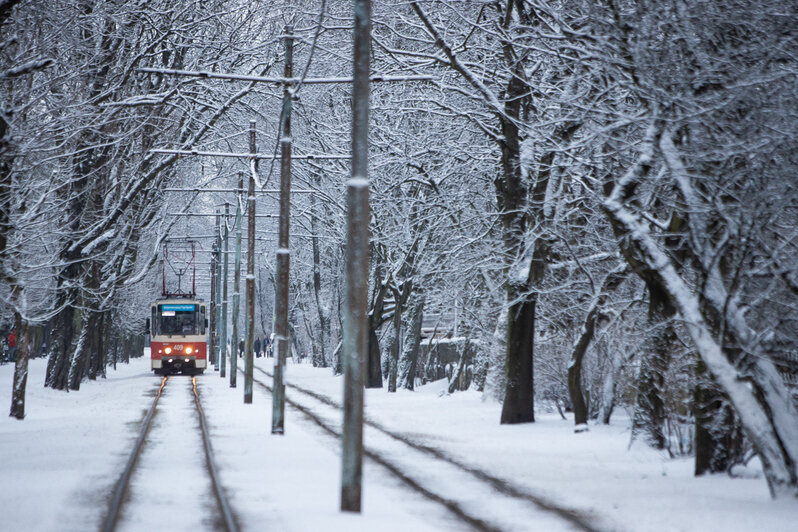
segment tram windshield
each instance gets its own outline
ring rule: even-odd
[[[204,321],[199,319],[198,305],[193,304],[164,304],[158,306],[157,327],[156,334],[161,335],[191,335],[202,334],[201,329],[203,329]]]

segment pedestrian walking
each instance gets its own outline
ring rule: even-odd
[[[239,356],[240,358],[243,357],[245,346],[244,340],[242,338],[239,342],[238,346],[239,350]]]
[[[17,348],[17,341],[15,329],[13,327],[7,338],[7,341],[9,349],[9,360],[14,363],[15,360],[15,355]]]
[[[254,348],[255,355],[257,358],[261,357],[261,345],[260,338],[256,337],[253,348]]]

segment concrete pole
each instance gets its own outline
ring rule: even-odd
[[[247,309],[246,324],[245,371],[244,404],[252,404],[253,367],[254,319],[254,301],[255,275],[254,271],[255,257],[255,221],[256,215],[254,174],[250,171],[247,201],[248,221],[248,243],[246,289],[246,305]],[[254,156],[256,152],[256,134],[255,121],[250,121],[250,153],[253,154],[252,161],[256,172],[258,163]]]
[[[221,235],[221,226],[219,212],[217,209],[216,224],[217,233],[215,246],[216,250],[216,327],[216,356],[214,366],[215,371],[219,370],[220,359],[227,347],[222,345],[220,335],[222,307],[221,303],[222,291],[222,269],[221,252],[222,248]]]
[[[230,387],[235,388],[237,384],[237,347],[239,339],[240,277],[242,232],[241,234],[241,221],[242,215],[241,202],[243,195],[243,175],[239,173],[238,193],[237,195],[235,224],[236,236],[234,270],[234,285],[233,298],[232,321],[232,343],[236,346],[231,357],[230,378]]]
[[[351,178],[347,183],[347,244],[345,304],[343,330],[344,406],[342,455],[341,511],[361,512],[363,443],[364,387],[366,370],[368,285],[369,237],[368,127],[369,103],[370,47],[370,0],[354,0],[354,79],[352,97],[352,153]]]
[[[215,242],[212,249],[210,266],[211,270],[210,274],[211,284],[210,318],[210,327],[208,332],[209,339],[208,354],[210,364],[215,364],[215,349],[216,343],[215,339],[216,323],[216,262],[217,254],[215,244]]]
[[[277,261],[276,270],[277,282],[275,298],[275,329],[276,355],[274,359],[273,382],[273,401],[272,434],[284,434],[285,389],[284,382],[284,368],[287,357],[287,352],[290,347],[288,321],[289,283],[290,249],[289,235],[290,219],[290,197],[292,144],[291,121],[293,90],[293,84],[286,82],[283,86],[283,104],[281,116],[281,167]],[[285,52],[284,79],[293,78],[293,28],[286,25],[284,38]]]
[[[225,202],[224,233],[223,272],[222,279],[223,288],[222,292],[223,296],[222,303],[221,343],[223,347],[220,371],[220,378],[226,378],[226,365],[227,355],[226,348],[228,336],[227,334],[228,302],[228,292],[229,236],[229,224],[230,204]],[[235,355],[235,348],[233,352]]]

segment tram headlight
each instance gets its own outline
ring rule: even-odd
[[[189,358],[185,358],[184,360],[187,364],[190,360]]]
[[[171,353],[172,351],[171,347],[166,347],[165,350],[165,352],[167,355]]]
[[[190,355],[193,351],[194,350],[190,347],[186,347],[185,352]]]

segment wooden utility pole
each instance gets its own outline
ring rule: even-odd
[[[226,365],[227,355],[226,348],[228,336],[227,331],[228,305],[228,267],[229,261],[228,257],[229,253],[229,224],[230,204],[226,201],[225,206],[224,226],[223,267],[222,282],[223,286],[222,295],[222,312],[221,335],[221,343],[223,347],[220,370],[220,378],[226,378]],[[235,357],[235,345],[232,351]]]
[[[243,193],[243,175],[239,173],[238,191],[236,203],[236,215],[235,220],[236,238],[234,268],[234,290],[233,294],[232,327],[232,343],[237,346],[239,341],[239,318],[240,296],[240,277],[241,255],[241,243],[242,239],[241,226],[242,211],[241,204]],[[237,353],[235,349],[231,358],[230,377],[230,387],[235,388],[237,384]]]
[[[289,235],[290,217],[291,154],[292,152],[291,121],[293,90],[293,82],[287,81],[283,85],[283,101],[280,132],[281,160],[277,265],[277,283],[275,297],[275,332],[276,354],[274,358],[273,385],[272,434],[284,434],[285,389],[284,382],[284,367],[287,357],[287,352],[290,347],[288,321],[290,251]],[[286,25],[284,38],[285,54],[284,78],[289,81],[293,76],[293,28]]]
[[[354,77],[352,97],[352,154],[351,177],[347,184],[347,241],[346,286],[343,332],[344,390],[344,417],[343,421],[342,456],[341,511],[361,512],[362,483],[364,389],[368,330],[367,325],[369,240],[368,139],[370,52],[370,0],[354,0]]]
[[[246,290],[246,305],[247,309],[246,322],[245,376],[244,397],[244,404],[252,404],[253,366],[254,310],[255,280],[255,219],[256,215],[255,210],[256,206],[255,199],[255,177],[257,170],[258,162],[254,155],[256,151],[256,126],[255,121],[250,121],[250,150],[251,154],[247,203],[248,225],[248,244]]]

